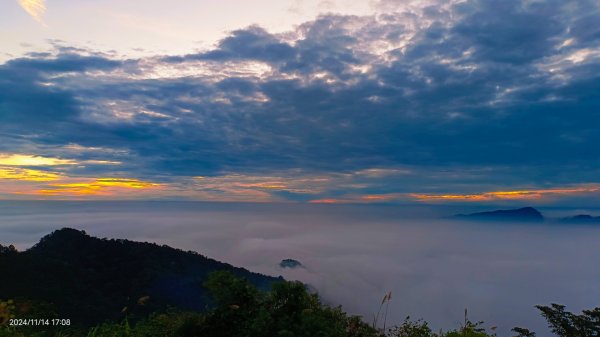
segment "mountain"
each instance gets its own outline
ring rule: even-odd
[[[524,207],[524,208],[504,210],[499,210],[466,214],[459,214],[455,216],[455,218],[467,220],[488,221],[498,221],[533,222],[543,222],[545,217],[536,209],[532,207]]]
[[[283,279],[266,276],[211,259],[194,252],[187,252],[162,245],[118,239],[102,239],[89,236],[83,231],[67,228],[63,228],[44,237],[33,247],[23,252],[18,252],[12,247],[0,247],[0,269],[3,275],[0,279],[0,299],[12,298],[21,302],[31,300],[49,308],[62,318],[66,317],[83,324],[93,324],[107,320],[122,318],[124,314],[142,316],[150,312],[165,310],[170,307],[185,310],[204,310],[210,303],[208,293],[202,285],[212,271],[226,270],[249,281],[260,289],[269,290],[272,284]]]
[[[596,217],[586,214],[582,214],[574,216],[568,217],[567,217],[560,219],[560,222],[567,223],[575,223],[579,224],[586,223],[596,223],[600,224],[600,216],[594,216]]]
[[[284,259],[280,262],[279,266],[282,268],[288,268],[292,269],[296,268],[303,267],[302,263],[299,262],[299,261],[292,259]]]

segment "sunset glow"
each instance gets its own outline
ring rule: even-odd
[[[74,165],[78,163],[73,160],[55,158],[39,156],[18,154],[0,154],[0,165],[9,166],[47,166],[70,165]]]
[[[5,179],[27,181],[41,182],[50,181],[55,181],[61,178],[60,174],[37,170],[9,167],[0,167],[0,180]],[[2,184],[0,181],[0,191]]]
[[[42,188],[29,191],[25,191],[17,194],[22,194],[34,196],[49,197],[94,197],[133,197],[141,195],[147,195],[147,191],[156,191],[162,189],[165,185],[134,179],[112,178],[99,178],[88,180],[83,180],[71,178],[67,180],[80,180],[75,182],[51,183]]]
[[[336,204],[345,203],[348,201],[338,199],[334,199],[331,198],[327,199],[321,199],[311,200],[310,203],[317,204]]]
[[[506,200],[537,200],[549,197],[556,197],[574,195],[579,194],[592,193],[600,191],[600,187],[594,186],[589,187],[548,189],[530,190],[502,191],[487,192],[476,194],[444,194],[436,195],[411,193],[410,196],[420,201],[470,201],[474,202],[483,201]]]

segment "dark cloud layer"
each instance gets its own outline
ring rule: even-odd
[[[33,54],[0,64],[0,150],[7,152],[53,151],[61,156],[61,147],[70,144],[126,150],[129,160],[120,170],[140,176],[166,178],[177,176],[216,175],[222,172],[269,172],[299,169],[305,172],[348,172],[377,167],[411,166],[423,172],[439,172],[440,167],[459,170],[487,169],[485,180],[508,186],[523,184],[568,184],[596,182],[599,165],[600,74],[600,11],[596,1],[481,1],[442,5],[435,2],[416,11],[392,10],[401,6],[392,0],[384,3],[390,13],[364,17],[326,14],[285,34],[272,34],[257,26],[234,31],[211,49],[194,54],[122,61],[85,50],[62,47],[57,52]],[[408,186],[441,187],[425,173],[412,182],[400,181],[397,190]],[[454,183],[468,185],[469,178],[457,176]],[[123,159],[118,154],[107,152],[104,159]],[[519,171],[519,177],[505,174],[509,170]]]

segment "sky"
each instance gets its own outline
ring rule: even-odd
[[[11,0],[0,3],[0,199],[136,199],[327,203],[391,203],[592,205],[600,201],[600,27],[600,4],[596,1],[475,0],[261,1],[114,1]]]

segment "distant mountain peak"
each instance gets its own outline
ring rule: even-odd
[[[521,207],[523,208],[490,211],[473,213],[469,214],[459,214],[454,217],[456,218],[474,220],[503,221],[515,221],[538,222],[543,222],[544,218],[542,214],[536,209],[532,207]]]
[[[302,263],[294,259],[293,259],[287,258],[289,259],[284,259],[280,262],[279,266],[282,268],[288,268],[292,269],[296,268],[303,267]]]

